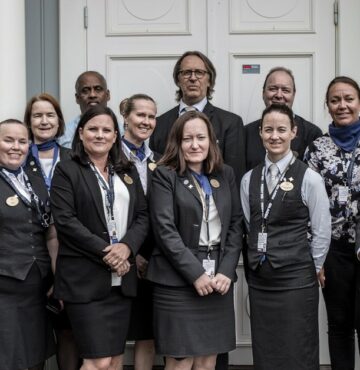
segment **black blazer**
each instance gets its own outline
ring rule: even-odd
[[[41,169],[38,165],[30,150],[29,151],[24,167],[24,168],[28,173],[30,172],[34,175],[36,175],[42,178],[43,178]],[[59,151],[60,161],[63,160],[70,159],[71,150],[67,148],[60,146],[59,147]]]
[[[196,255],[198,250],[203,210],[200,197],[193,182],[192,176],[187,172],[182,176],[175,171],[160,165],[153,174],[150,202],[151,221],[156,242],[149,264],[147,272],[147,279],[160,284],[171,286],[183,286],[191,284],[205,272]],[[242,246],[242,214],[238,192],[233,172],[231,168],[225,165],[223,171],[209,175],[210,183],[213,178],[220,185],[216,187],[212,186],[214,200],[220,217],[222,229],[219,256],[219,265],[216,271],[229,277],[232,281],[236,280],[236,268]]]
[[[104,254],[103,249],[110,244],[103,207],[101,192],[95,175],[89,165],[81,164],[77,160],[72,159],[60,162],[56,167],[52,182],[51,193],[51,204],[59,241],[59,250],[55,278],[55,297],[71,302],[85,302],[102,298],[110,293],[111,285],[111,272],[108,266],[103,261]],[[128,231],[120,241],[128,245],[135,257],[148,232],[148,217],[146,201],[137,172],[134,166],[129,170],[123,173],[118,173],[129,191],[130,197],[128,220]],[[122,278],[122,289],[124,294],[132,296],[136,294],[136,273],[134,265],[130,272]],[[130,184],[124,180],[125,173],[134,181]]]
[[[218,143],[224,159],[224,162],[233,168],[238,186],[239,186],[241,178],[245,172],[245,137],[243,121],[240,116],[214,106],[208,102],[203,111],[212,123]],[[164,153],[168,137],[171,129],[179,114],[179,106],[177,106],[163,114],[157,118],[157,123],[154,131],[150,139],[150,148],[155,151],[162,154]]]
[[[264,160],[266,152],[259,134],[259,128],[261,121],[258,120],[246,125],[245,124],[246,147],[246,172],[254,168]],[[297,126],[297,135],[291,142],[291,149],[298,153],[298,159],[302,161],[304,156],[304,152],[309,144],[322,135],[322,132],[320,128],[299,116],[295,115],[295,122]]]

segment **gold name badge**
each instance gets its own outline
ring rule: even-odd
[[[11,207],[17,206],[19,203],[19,199],[17,195],[13,195],[15,196],[8,197],[6,200],[6,204]]]
[[[215,188],[219,188],[220,186],[220,185],[219,181],[215,179],[211,179],[210,182],[211,186]]]
[[[156,163],[152,162],[148,164],[149,169],[152,171],[154,171],[157,166]]]
[[[124,181],[128,184],[130,185],[133,184],[133,180],[129,175],[125,174],[124,177]]]
[[[285,181],[280,184],[280,187],[282,190],[287,192],[292,190],[294,187],[294,186],[291,182],[287,181]]]

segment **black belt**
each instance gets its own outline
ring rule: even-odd
[[[207,246],[199,245],[198,250],[202,252],[208,252],[209,247]],[[211,245],[210,250],[211,251],[216,251],[220,249],[220,244],[215,244],[217,245]]]

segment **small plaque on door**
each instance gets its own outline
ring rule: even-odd
[[[260,64],[243,64],[242,67],[242,73],[245,74],[259,74],[260,72]]]

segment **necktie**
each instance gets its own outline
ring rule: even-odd
[[[183,108],[182,108],[181,112],[180,116],[181,115],[187,112],[192,111],[196,111],[197,109],[195,107],[191,106],[187,106]]]
[[[272,164],[269,166],[269,170],[270,176],[268,179],[268,188],[269,194],[271,194],[275,187],[277,183],[278,179],[279,170],[276,164]]]

